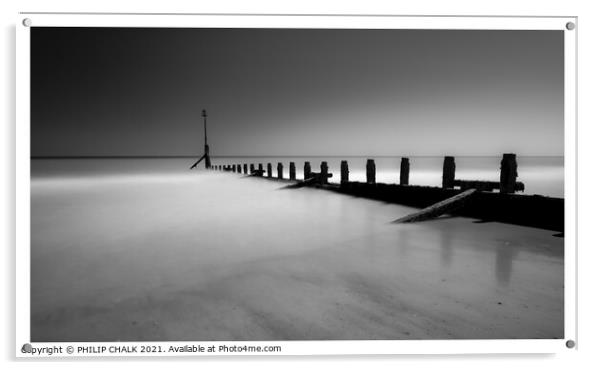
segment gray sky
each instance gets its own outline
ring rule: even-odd
[[[509,151],[524,155],[563,155],[563,32],[555,31],[356,30],[35,28],[32,32],[32,156],[198,155],[202,150],[201,109],[208,109],[209,141],[213,155],[497,155]]]

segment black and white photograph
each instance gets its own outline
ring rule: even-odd
[[[31,25],[30,92],[30,330],[31,342],[306,341],[519,339],[565,339],[565,34],[573,29],[490,29],[45,27]]]

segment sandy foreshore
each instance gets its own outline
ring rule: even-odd
[[[140,174],[133,176],[39,178],[32,179],[31,270],[31,341],[236,340],[401,339],[563,338],[563,299],[564,239],[553,236],[554,232],[497,223],[479,223],[467,218],[446,218],[414,224],[394,224],[390,222],[415,210],[410,208],[311,189],[282,189],[279,183],[232,174],[199,171],[167,176]]]

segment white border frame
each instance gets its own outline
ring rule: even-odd
[[[147,345],[162,346],[164,350],[171,346],[199,345],[205,347],[214,345],[281,346],[282,351],[268,355],[339,355],[362,354],[443,354],[488,353],[556,353],[576,350],[567,348],[566,341],[571,339],[577,343],[577,208],[577,94],[577,17],[421,16],[293,15],[191,14],[119,14],[57,13],[21,13],[17,20],[16,47],[17,51],[16,106],[16,345],[16,357],[35,357],[21,351],[22,345],[30,342],[30,27],[24,25],[23,20],[29,17],[32,27],[125,27],[216,28],[322,28],[393,29],[556,30],[564,30],[565,116],[564,146],[565,186],[564,326],[565,338],[550,340],[406,340],[338,341],[186,342],[123,342],[33,343],[34,348],[61,347],[63,352],[52,356],[95,357],[99,354],[66,354],[67,347],[90,346],[95,347],[123,345],[140,346]],[[167,356],[204,355],[198,352],[170,353],[148,353],[147,356]],[[264,355],[269,353],[217,353],[205,353],[205,355]],[[105,353],[99,356],[141,356],[136,354]],[[575,30],[567,30],[566,26],[569,21],[576,25]]]

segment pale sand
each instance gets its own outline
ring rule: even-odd
[[[394,224],[390,222],[416,209],[310,189],[280,190],[278,183],[235,175],[200,171],[166,177],[149,175],[50,179],[35,179],[32,183],[32,332],[32,341],[199,340],[436,339],[461,338],[563,338],[563,239],[552,236],[554,232],[496,223],[478,223],[466,218],[447,218],[415,224]]]

